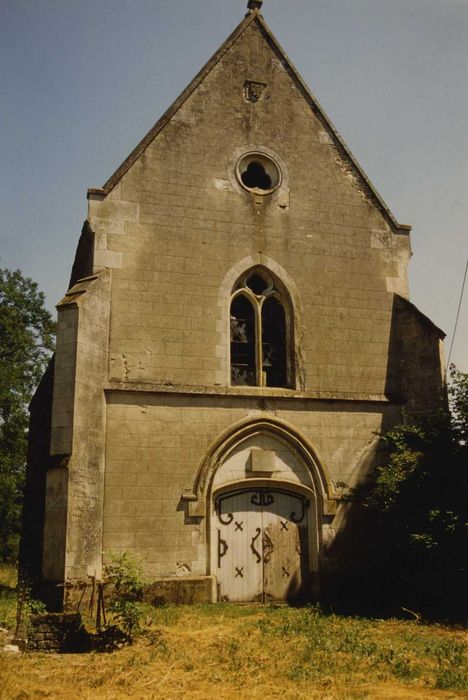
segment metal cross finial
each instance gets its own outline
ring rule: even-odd
[[[249,0],[248,3],[248,9],[252,11],[258,9],[256,10],[260,10],[262,6],[263,2],[263,0]]]

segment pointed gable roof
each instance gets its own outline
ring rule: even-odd
[[[88,188],[88,198],[95,196],[106,197],[120,180],[203,81],[206,77],[244,33],[251,24],[255,23],[261,31],[269,45],[279,58],[313,112],[320,121],[340,153],[349,163],[369,198],[381,212],[387,222],[396,233],[409,233],[411,226],[399,223],[390,210],[348,147],[316,98],[310,90],[294,65],[276,39],[258,9],[253,9],[246,16],[170,107],[155,124],[101,188]]]

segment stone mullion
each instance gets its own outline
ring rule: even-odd
[[[261,387],[265,386],[265,383],[263,369],[263,353],[262,330],[262,314],[263,296],[260,300],[256,300],[255,310],[256,314],[256,341],[255,346],[257,369],[256,373],[257,385]]]

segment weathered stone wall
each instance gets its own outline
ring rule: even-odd
[[[189,604],[210,603],[216,600],[216,595],[214,585],[214,580],[211,576],[197,577],[186,576],[182,578],[161,579],[150,585],[146,586],[143,595],[143,601],[149,604],[159,606],[167,603],[184,604]]]
[[[396,297],[394,311],[397,341],[397,352],[400,363],[401,393],[405,400],[405,409],[408,415],[415,417],[432,409],[439,408],[444,398],[445,379],[444,374],[443,340],[445,336],[432,322],[407,300]]]
[[[410,251],[407,233],[394,231],[336,145],[330,131],[313,112],[298,85],[254,22],[222,58],[103,201],[91,198],[89,210],[90,226],[96,233],[95,267],[113,266],[110,359],[110,379],[118,381],[228,386],[229,382],[229,340],[226,316],[230,292],[221,299],[219,293],[231,269],[245,259],[246,266],[272,260],[295,281],[304,311],[300,330],[304,372],[303,388],[317,391],[384,394],[387,378],[387,361],[394,290],[406,294],[406,265]],[[284,165],[282,193],[259,198],[241,188],[233,174],[237,155],[258,145],[272,150]],[[245,100],[243,86],[246,79],[258,79],[268,86],[256,104]]]
[[[81,615],[77,613],[49,613],[31,616],[28,625],[27,651],[50,653],[75,653],[90,650],[90,644],[89,637],[82,623]]]
[[[150,576],[204,575],[210,573],[209,540],[210,503],[203,512],[204,518],[191,517],[183,498],[184,493],[192,491],[198,466],[215,438],[225,430],[243,418],[274,417],[295,426],[313,445],[332,481],[346,481],[351,485],[370,466],[376,447],[377,433],[398,419],[399,408],[386,403],[348,403],[286,398],[269,399],[269,409],[265,412],[263,399],[241,397],[134,393],[130,392],[111,392],[108,399],[103,554],[128,552],[144,562],[145,572]],[[333,530],[328,530],[319,536],[333,536]]]
[[[204,575],[209,573],[209,502],[190,509],[181,495],[193,491],[197,468],[213,440],[236,421],[263,413],[281,418],[299,429],[316,449],[332,484],[342,480],[352,484],[373,461],[377,441],[376,433],[398,419],[400,409],[387,403],[386,394],[397,397],[401,379],[389,370],[394,292],[407,294],[406,268],[410,252],[407,231],[395,225],[345,154],[333,132],[305,95],[301,86],[258,22],[252,22],[167,122],[165,126],[105,197],[97,192],[90,195],[89,220],[95,235],[94,269],[112,268],[103,553],[129,551],[143,559],[149,576]],[[265,265],[287,289],[293,308],[295,391],[229,387],[229,304],[233,286],[240,275],[254,265]],[[236,161],[245,151],[260,149],[276,158],[284,177],[277,193],[264,197],[247,192],[235,178]],[[266,86],[258,102],[246,100],[245,81],[255,79]],[[319,537],[333,537],[332,517],[328,519]]]
[[[402,335],[394,307],[395,294],[407,296],[408,227],[398,225],[356,165],[258,18],[244,26],[184,98],[134,162],[111,178],[108,189],[89,193],[89,215],[74,274],[93,263],[96,277],[77,282],[59,306],[59,326],[52,420],[51,454],[56,458],[48,476],[43,573],[49,580],[87,580],[88,575],[100,577],[101,557],[125,551],[143,559],[146,576],[186,579],[210,575],[210,486],[196,492],[200,466],[218,437],[239,421],[261,417],[279,420],[299,431],[314,452],[324,483],[314,485],[320,514],[319,548],[332,538],[341,518],[334,518],[337,481],[353,484],[374,464],[379,432],[400,420],[402,390],[414,398],[421,388],[402,367],[402,351],[407,358],[421,328],[412,327]],[[265,266],[286,291],[291,301],[293,381],[289,389],[230,387],[229,307],[232,290],[239,276],[254,266]],[[280,188],[266,197],[246,191],[236,179],[235,165],[242,153],[259,150],[275,158],[283,174]],[[245,82],[254,80],[265,86],[258,100],[250,102]],[[426,372],[436,369],[437,359],[432,349]],[[177,583],[166,583],[167,590],[179,590]]]
[[[59,306],[58,329],[52,419],[51,453],[55,460],[47,475],[43,568],[43,577],[49,581],[63,581],[69,578],[85,578],[89,575],[101,576],[102,522],[105,430],[105,400],[103,391],[107,378],[107,359],[110,286],[110,272],[103,272],[98,276],[83,280],[72,288]]]

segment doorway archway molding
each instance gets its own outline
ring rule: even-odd
[[[183,492],[182,500],[188,502],[188,516],[203,518],[209,514],[212,499],[213,483],[216,472],[234,449],[249,437],[261,434],[271,435],[297,453],[309,472],[313,491],[316,499],[319,519],[324,515],[333,515],[336,511],[337,497],[327,470],[316,449],[301,432],[284,420],[270,416],[247,417],[231,425],[214,439],[198,466],[192,490]],[[292,490],[301,486],[290,484]],[[273,487],[273,479],[268,482]],[[310,488],[310,483],[302,486]],[[250,484],[255,480],[249,479]]]

